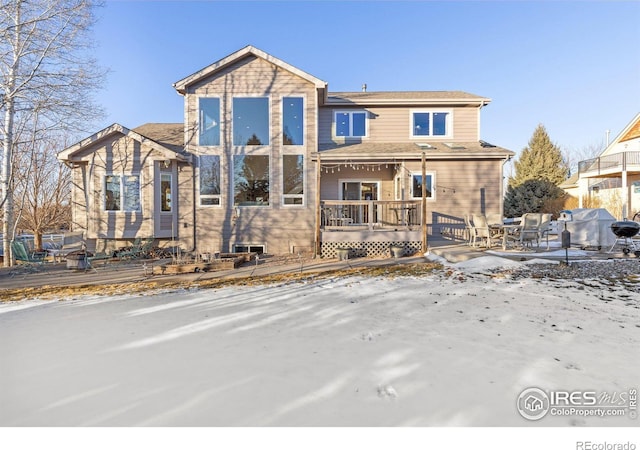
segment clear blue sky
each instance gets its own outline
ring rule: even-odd
[[[472,1],[279,1],[196,1],[108,1],[100,11],[96,33],[98,61],[111,71],[105,88],[97,98],[109,115],[100,126],[117,122],[131,128],[149,122],[182,122],[183,102],[171,84],[249,44],[257,47],[329,83],[329,91],[358,91],[365,82],[369,91],[402,90],[460,90],[492,98],[492,103],[482,111],[481,138],[518,152],[525,147],[538,123],[544,124],[552,140],[565,149],[578,150],[605,141],[605,130],[610,130],[612,140],[640,110],[640,2]]]

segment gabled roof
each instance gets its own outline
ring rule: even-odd
[[[621,134],[619,141],[623,142],[640,137],[640,112],[625,129]]]
[[[344,105],[376,105],[399,104],[405,105],[446,104],[471,104],[483,106],[491,102],[491,99],[461,91],[391,91],[369,92],[328,92],[325,104],[329,106]]]
[[[250,45],[249,45],[217,61],[193,74],[188,76],[172,85],[180,94],[185,94],[187,88],[191,85],[198,82],[203,79],[209,77],[228,66],[240,60],[249,56],[254,56],[263,59],[306,80],[312,83],[319,89],[326,89],[327,83],[269,54]]]
[[[617,144],[635,139],[640,138],[640,113],[638,113],[617,136],[605,149],[600,155],[601,156],[618,153],[621,149]]]
[[[73,161],[77,154],[93,146],[98,146],[101,142],[118,134],[129,137],[141,143],[143,143],[160,152],[169,159],[176,159],[184,161],[190,161],[189,156],[183,152],[183,145],[182,143],[184,128],[183,124],[146,124],[133,130],[127,128],[117,123],[114,123],[108,127],[69,147],[58,153],[57,158],[62,161]]]

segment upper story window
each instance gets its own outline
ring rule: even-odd
[[[450,122],[451,118],[451,113],[446,111],[412,111],[412,137],[451,137],[451,133],[452,127]]]
[[[108,175],[104,177],[105,195],[105,211],[141,212],[140,189],[140,175]]]
[[[238,146],[255,145],[269,145],[270,141],[269,124],[269,99],[266,97],[235,97],[233,100],[233,144]]]
[[[220,179],[221,174],[220,167],[220,156],[216,155],[203,155],[199,157],[199,182],[200,206],[216,206],[220,205],[220,184],[221,186]]]
[[[282,121],[283,145],[304,145],[304,99],[301,97],[283,97],[282,102]]]
[[[216,146],[220,145],[220,98],[212,98],[204,97],[199,99],[199,126],[198,143],[202,146]]]
[[[365,137],[367,134],[367,127],[366,121],[367,115],[366,111],[336,111],[334,116],[335,122],[335,133],[336,137]]]

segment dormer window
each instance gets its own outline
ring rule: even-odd
[[[411,136],[415,138],[426,137],[451,137],[452,132],[451,113],[447,111],[411,111],[411,121],[412,127]]]
[[[336,137],[344,137],[348,138],[353,137],[367,137],[367,111],[336,111],[334,115],[335,129],[335,133]]]

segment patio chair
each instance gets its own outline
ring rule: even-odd
[[[526,213],[522,216],[521,223],[521,227],[519,231],[519,242],[521,247],[532,247],[534,241],[536,242],[536,246],[539,247],[540,229],[542,215],[537,213]]]
[[[465,226],[465,236],[468,246],[476,245],[475,244],[476,231],[472,221],[472,216],[469,214],[463,214],[463,218]]]
[[[486,216],[482,214],[473,214],[472,219],[475,230],[475,235],[473,245],[474,247],[478,238],[485,242],[485,247],[489,248],[493,245],[493,241],[497,240],[502,238],[502,234],[498,231],[495,231],[490,228]]]
[[[541,217],[541,222],[539,226],[538,239],[540,241],[546,236],[547,251],[550,248],[549,243],[550,223],[551,225],[552,214],[544,213]]]
[[[16,261],[24,263],[28,265],[42,265],[45,263],[45,259],[47,255],[47,252],[35,251],[30,251],[24,241],[15,240],[10,242],[11,247],[14,257]]]

